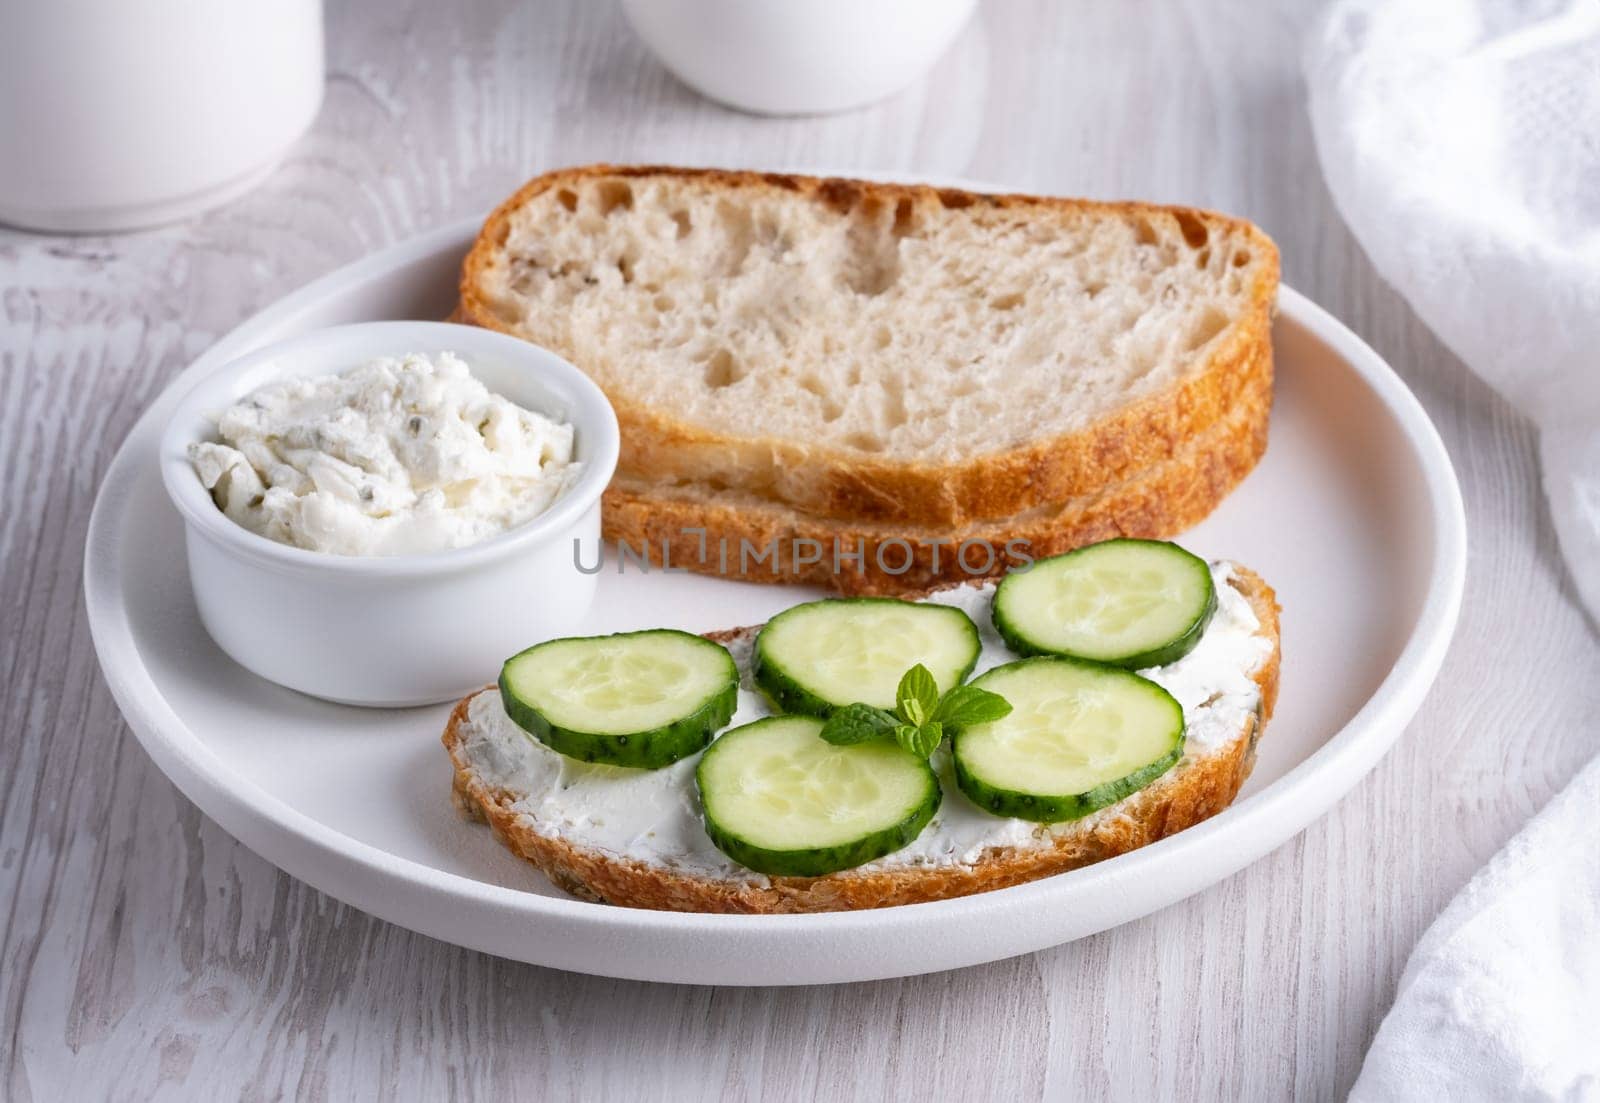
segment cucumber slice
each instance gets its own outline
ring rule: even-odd
[[[653,630],[598,637],[556,639],[525,650],[505,662],[499,680],[502,701],[513,722],[559,753],[584,761],[639,768],[660,768],[703,748],[714,732],[729,722],[737,704],[738,671],[726,648],[696,635],[674,630]]]
[[[887,739],[840,746],[821,740],[822,721],[808,716],[771,717],[736,728],[718,738],[700,761],[695,774],[708,834],[719,849],[741,865],[760,873],[783,876],[819,876],[866,863],[908,845],[928,823],[941,803],[939,780],[927,763]]]
[[[992,669],[971,683],[1004,696],[1013,711],[1002,719],[963,730],[954,736],[952,753],[956,783],[975,804],[997,815],[1048,823],[1076,819],[1122,799],[1150,783],[1174,765],[1183,753],[1184,721],[1181,705],[1158,684],[1125,670],[1070,659],[1046,657],[1023,660]]]
[[[1135,670],[1177,662],[1197,645],[1216,608],[1217,598],[1210,569],[1204,561],[1170,542],[1116,538],[1035,563],[1025,571],[1008,575],[997,587],[992,607],[994,626],[1012,649],[1023,655],[1065,655]]]
[[[772,618],[758,634],[753,657],[754,679],[782,711],[825,717],[837,708],[857,702],[893,709],[897,685],[907,670],[921,662],[935,678],[941,694],[961,683],[974,667],[981,648],[977,628],[963,611],[949,606],[915,603],[890,598],[828,599],[796,606]]]

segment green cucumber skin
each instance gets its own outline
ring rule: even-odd
[[[928,796],[906,819],[893,826],[842,846],[804,850],[778,851],[755,846],[717,824],[701,782],[701,774],[706,758],[696,768],[696,785],[701,801],[705,830],[718,849],[738,864],[755,872],[770,876],[797,877],[818,877],[863,865],[901,849],[915,839],[933,818],[942,802],[942,791],[932,767],[927,768]]]
[[[752,676],[755,683],[780,713],[806,715],[827,719],[834,711],[854,702],[833,703],[813,693],[767,656],[758,633],[751,657]],[[972,658],[958,674],[955,685],[963,684],[974,669],[981,650],[981,640],[976,625],[961,610],[946,606],[937,607],[952,609],[966,621],[972,644]],[[897,598],[835,598],[793,607],[768,620],[768,625],[797,610],[824,603],[875,604],[920,604],[904,602]]]
[[[641,769],[658,769],[702,750],[711,740],[712,735],[730,722],[737,706],[737,683],[731,685],[692,714],[664,727],[648,732],[624,735],[585,732],[551,725],[541,714],[516,699],[510,692],[502,675],[499,685],[502,701],[509,717],[528,734],[557,752],[580,761]]]
[[[589,732],[553,725],[537,710],[519,700],[508,683],[506,668],[516,659],[541,645],[536,645],[507,660],[497,681],[502,703],[509,717],[526,733],[557,752],[580,761],[641,769],[658,769],[704,749],[717,731],[729,724],[737,708],[738,672],[731,655],[727,656],[729,678],[727,686],[693,713],[661,728],[625,735]],[[707,643],[702,637],[690,636],[698,642]]]
[[[1210,576],[1210,567],[1203,560],[1172,542],[1118,537],[1035,562],[1022,571],[1009,574],[997,585],[991,604],[991,619],[996,630],[1010,650],[1025,657],[1058,656],[1131,670],[1156,668],[1176,662],[1187,655],[1198,645],[1214,614],[1218,603],[1214,581],[1208,588],[1208,598],[1204,609],[1182,636],[1159,648],[1112,658],[1093,658],[1041,647],[1026,638],[1004,614],[1002,596],[1010,580],[1082,552],[1110,544],[1147,544],[1175,550],[1195,561]]]
[[[994,815],[1043,823],[1054,823],[1079,819],[1122,800],[1147,786],[1173,767],[1183,757],[1184,741],[1181,737],[1178,744],[1168,755],[1122,778],[1101,785],[1081,794],[1062,796],[1046,796],[1018,792],[991,786],[971,774],[965,767],[958,753],[953,755],[954,772],[958,787],[977,806]]]
[[[752,654],[752,678],[756,685],[780,713],[806,715],[826,719],[838,707],[815,695],[787,676],[780,668],[766,659],[758,643]]]

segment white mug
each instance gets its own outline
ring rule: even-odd
[[[72,232],[122,231],[178,220],[233,198],[264,178],[311,123],[322,102],[324,66],[321,0],[5,0],[0,3],[0,222],[29,229]]]
[[[622,0],[623,10],[637,33],[671,72],[705,96],[744,111],[774,115],[831,113],[860,107],[898,92],[920,78],[944,53],[971,16],[977,0]]]

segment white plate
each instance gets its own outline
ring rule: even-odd
[[[162,492],[155,459],[158,436],[177,395],[197,376],[254,347],[324,325],[376,319],[443,317],[452,307],[457,266],[479,224],[450,227],[355,263],[278,302],[231,333],[168,387],[135,426],[107,472],[91,519],[85,569],[88,616],[105,676],[130,725],[158,766],[206,813],[253,850],[322,891],[394,923],[462,945],[542,965],[627,978],[726,984],[789,984],[862,980],[936,971],[1034,951],[1127,922],[1212,885],[1291,838],[1353,786],[1401,733],[1437,672],[1456,619],[1464,580],[1465,522],[1454,473],[1434,427],[1398,377],[1360,340],[1304,297],[1284,288],[1275,332],[1278,384],[1269,451],[1260,466],[1185,543],[1203,555],[1233,557],[1258,569],[1276,589],[1284,606],[1282,696],[1248,785],[1235,806],[1204,824],[1126,856],[1031,884],[961,899],[867,912],[774,917],[671,914],[582,903],[563,895],[479,827],[460,821],[447,798],[449,767],[438,741],[447,707],[380,712],[325,704],[258,680],[218,652],[197,620],[185,575],[181,523]],[[809,592],[679,575],[607,571],[591,626],[597,632],[663,624],[694,630],[758,622]]]

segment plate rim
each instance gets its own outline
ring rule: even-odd
[[[257,334],[287,326],[338,289],[406,267],[475,236],[482,219],[460,220],[356,259],[277,299],[224,335],[165,385],[128,432],[104,472],[89,520],[83,565],[86,614],[102,675],[140,744],[178,789],[234,837],[293,877],[386,921],[462,945],[558,968],[642,979],[683,980],[672,967],[641,969],[619,960],[613,968],[570,965],[548,957],[516,955],[442,932],[439,920],[424,922],[373,902],[372,884],[358,887],[320,872],[331,861],[387,885],[561,926],[603,930],[609,937],[735,933],[747,937],[868,935],[918,925],[1027,912],[1070,880],[1072,894],[1112,892],[1159,861],[1183,890],[1112,923],[1116,926],[1219,882],[1300,833],[1354,786],[1401,735],[1437,676],[1454,631],[1464,590],[1467,534],[1461,491],[1449,456],[1431,419],[1398,374],[1358,336],[1321,307],[1286,285],[1279,288],[1279,314],[1328,346],[1376,396],[1399,426],[1423,475],[1434,541],[1426,596],[1392,670],[1348,721],[1287,773],[1199,825],[1125,855],[1065,874],[986,893],[883,909],[799,915],[734,915],[648,911],[542,895],[437,868],[349,836],[274,796],[219,756],[173,711],[140,656],[120,588],[115,536],[126,513],[124,488],[138,481],[142,445],[159,437],[164,410],[202,374],[258,341]],[[1064,940],[1047,936],[1019,949],[949,956],[919,968],[842,968],[839,976],[757,976],[743,983],[810,983],[910,975],[1031,952]],[[1183,876],[1185,854],[1205,850],[1218,834],[1251,841],[1236,846],[1226,862],[1188,863],[1207,872]]]

